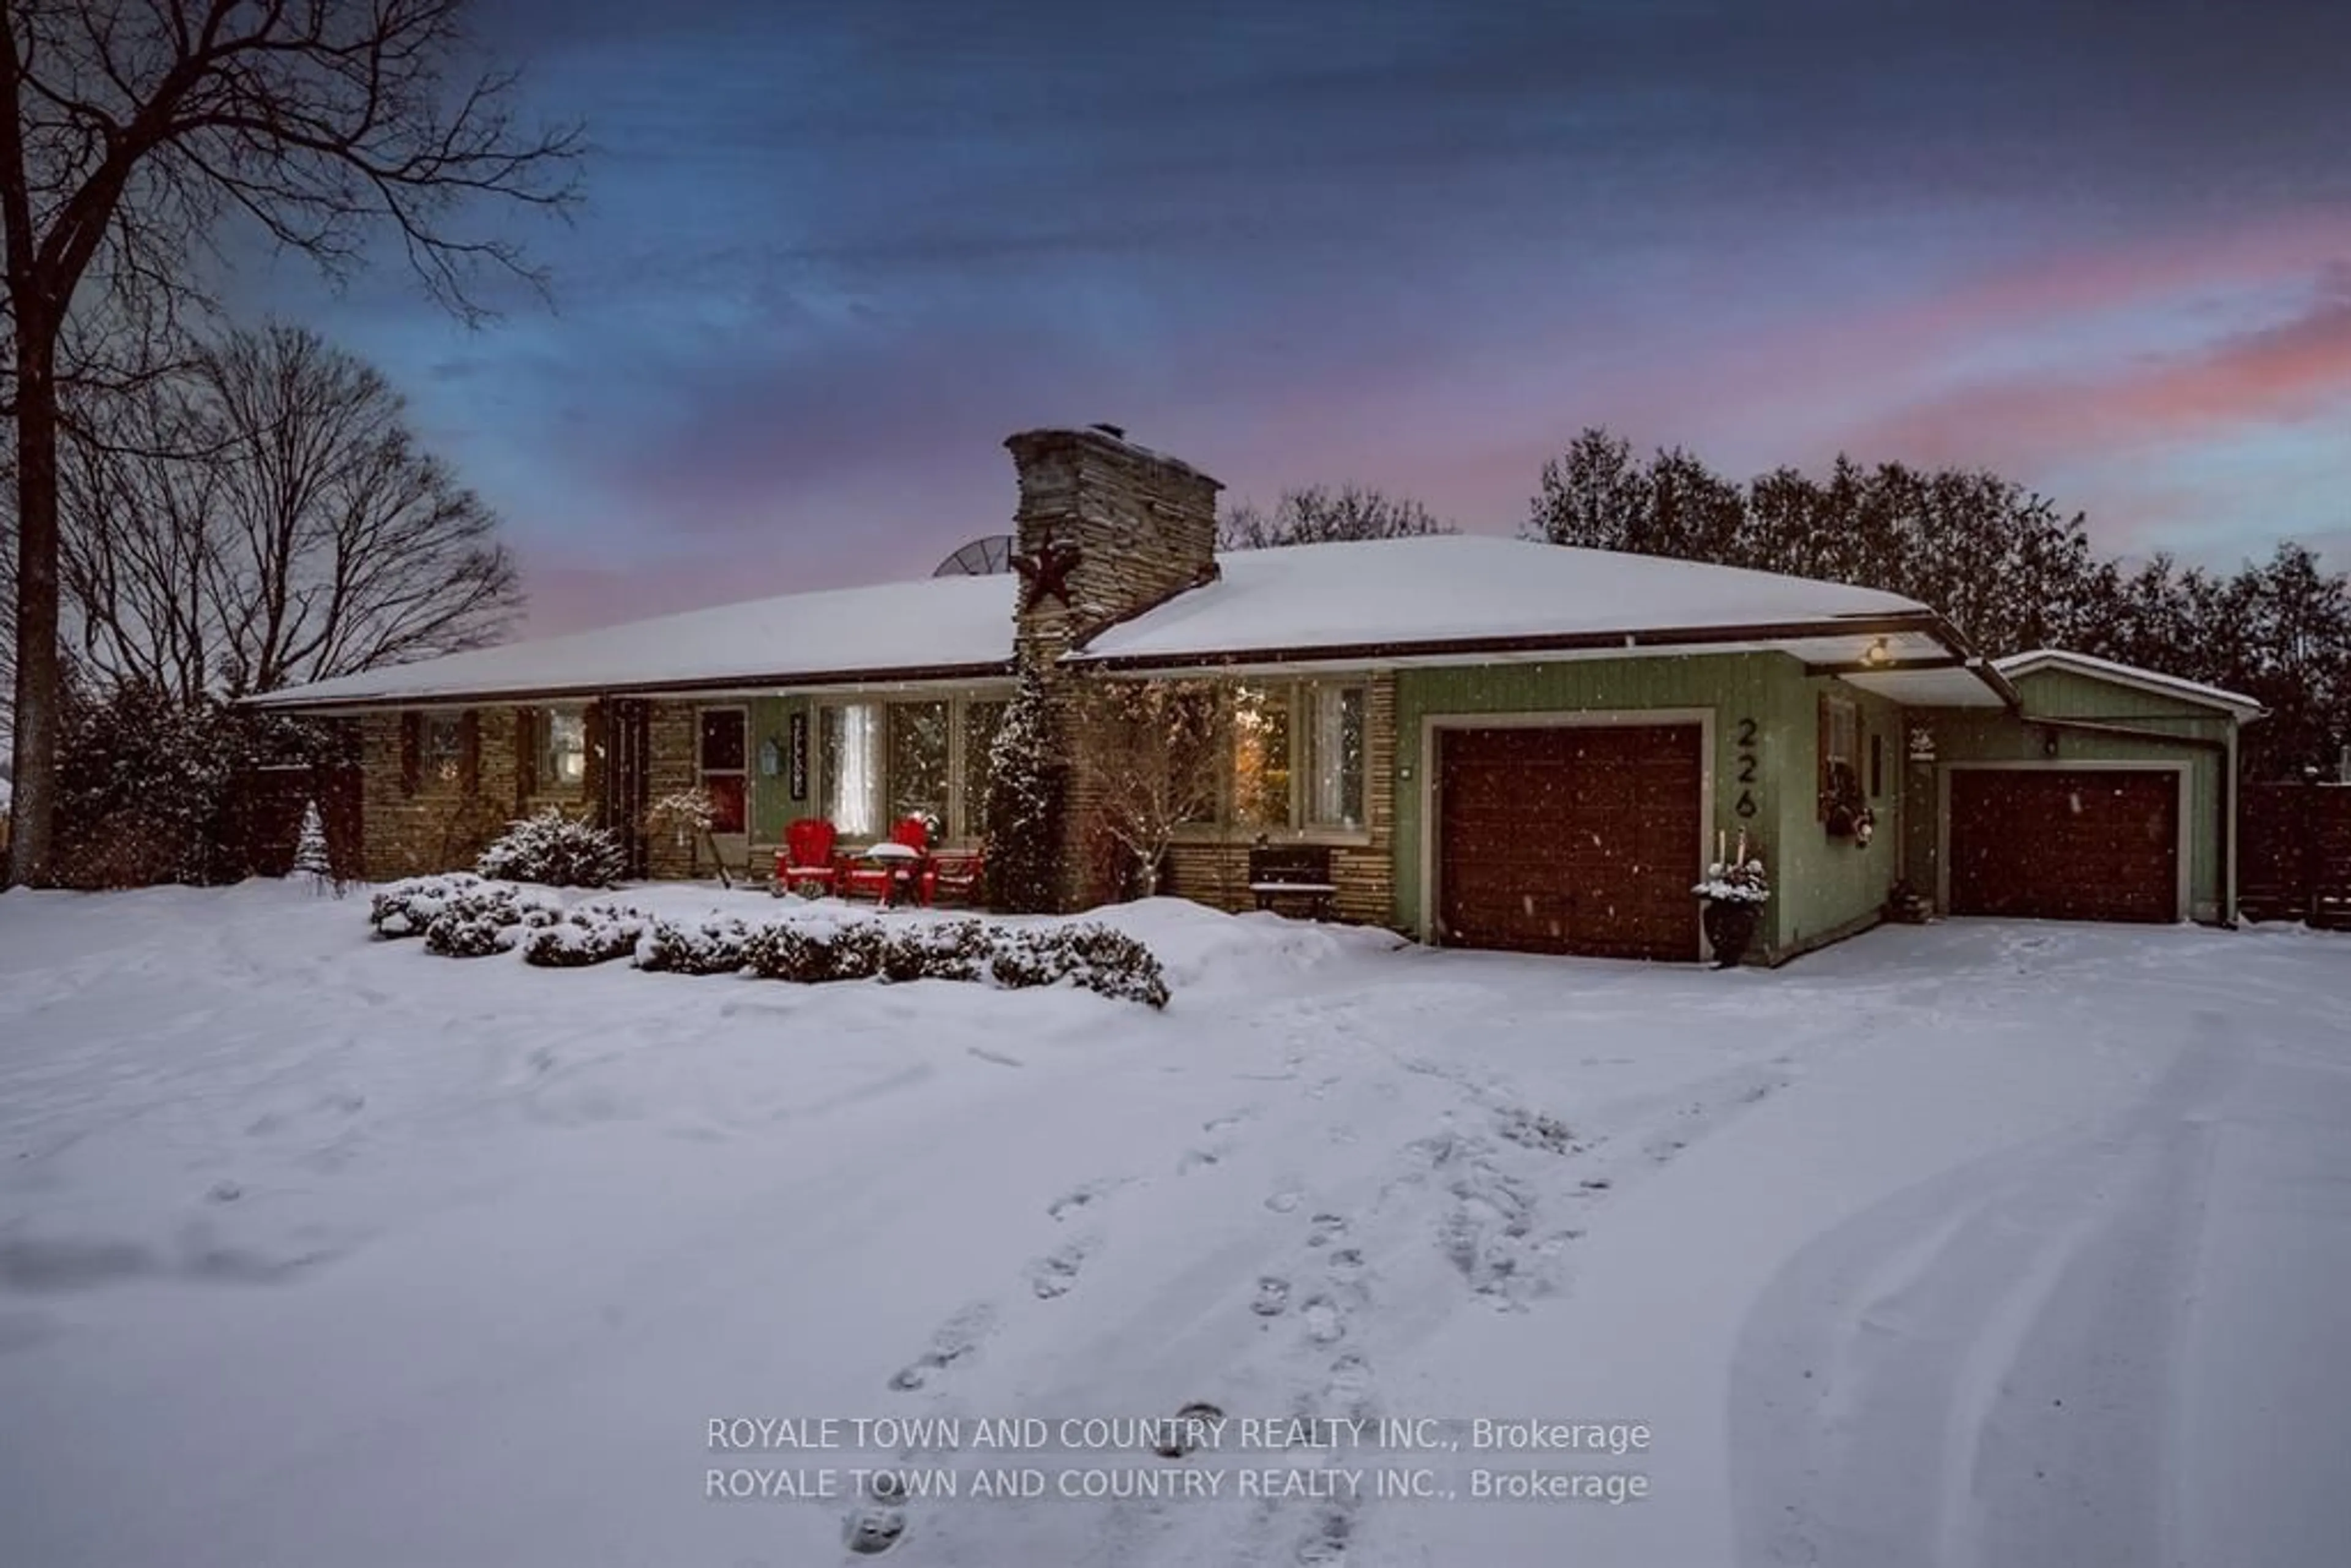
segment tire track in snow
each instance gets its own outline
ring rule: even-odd
[[[1823,1235],[1790,1260],[1751,1310],[1732,1367],[1729,1435],[1740,1562],[1748,1564],[1872,1563],[1875,1568],[2028,1568],[2093,1562],[2157,1563],[2163,1557],[2165,1389],[2211,1130],[2202,1109],[2224,1094],[2236,1069],[2218,1019],[2207,1016],[2170,1069],[2135,1106],[2104,1124],[1965,1165],[1890,1198]]]

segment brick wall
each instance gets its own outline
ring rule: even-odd
[[[684,702],[656,702],[652,705],[649,718],[650,800],[657,800],[666,794],[695,788],[699,784],[696,705]],[[697,863],[692,845],[681,845],[674,832],[653,832],[648,839],[649,868],[654,877],[686,877]],[[699,864],[703,875],[711,875],[705,851]]]

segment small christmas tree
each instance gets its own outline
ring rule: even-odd
[[[321,815],[315,800],[307,801],[294,856],[293,873],[308,875],[313,893],[331,890],[339,898],[343,894],[342,883],[333,865]]]

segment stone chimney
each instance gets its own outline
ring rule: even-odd
[[[1100,424],[1082,429],[1039,429],[1013,434],[1004,443],[1015,459],[1019,483],[1015,556],[1037,570],[1025,575],[1016,619],[1023,658],[1034,650],[1050,659],[1111,625],[1132,618],[1187,589],[1214,580],[1217,482],[1178,460],[1130,443],[1118,426]]]
[[[1130,443],[1116,425],[1096,425],[1082,429],[1038,429],[1013,434],[1004,443],[1015,458],[1019,485],[1014,560],[1021,577],[1015,614],[1015,654],[1022,669],[1040,675],[1047,694],[1049,736],[1067,737],[1077,691],[1060,656],[1102,631],[1215,579],[1216,497],[1222,485],[1177,460]],[[1062,909],[1082,908],[1103,897],[1092,836],[1093,818],[1104,786],[1087,757],[1072,752],[1063,756],[1056,899]]]

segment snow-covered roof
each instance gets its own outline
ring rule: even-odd
[[[1520,643],[1537,648],[1639,639],[1646,648],[1671,644],[1670,632],[1724,633],[1756,628],[1759,640],[1826,660],[1856,655],[1868,629],[1890,618],[1932,619],[1926,605],[1891,593],[1726,567],[1479,536],[1439,536],[1234,552],[1218,557],[1220,577],[1104,632],[1073,659],[1113,661],[1129,667],[1228,661],[1255,653],[1306,661],[1458,648],[1464,656],[1489,656]],[[1002,573],[799,593],[523,642],[313,684],[254,699],[262,706],[320,708],[462,699],[722,689],[973,674],[1011,667],[1017,578]]]
[[[937,577],[880,586],[805,592],[680,613],[558,636],[524,641],[290,688],[255,699],[258,705],[314,706],[481,695],[549,695],[602,691],[708,687],[726,683],[766,684],[969,672],[1009,664],[1016,580],[1008,575]]]
[[[1310,545],[1221,555],[1221,577],[1098,635],[1077,658],[1134,664],[1279,653],[1307,657],[1317,650],[1422,646],[1755,627],[1816,626],[1848,619],[1929,615],[1927,605],[1887,592],[1722,566],[1483,536],[1431,537]]]
[[[2244,718],[2258,716],[2266,711],[2258,700],[2244,695],[2106,659],[2062,649],[2038,649],[2009,655],[1994,661],[1997,669],[2012,679],[2042,669],[2061,669],[2233,712]]]

